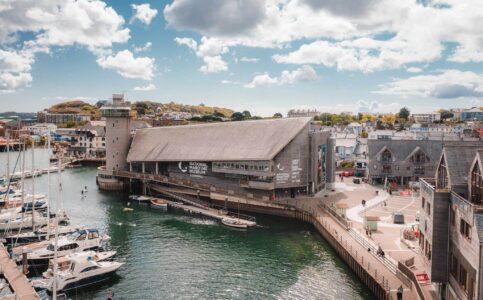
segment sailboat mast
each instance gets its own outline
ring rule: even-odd
[[[55,234],[54,251],[53,274],[53,285],[52,292],[53,300],[57,299],[57,262],[58,240],[58,230],[57,230],[59,222],[59,216],[60,212],[59,208],[59,204],[61,200],[61,164],[61,160],[62,156],[59,152],[57,161],[58,165],[57,167],[58,167],[57,171],[58,175],[58,182],[56,202],[55,229],[56,227]]]
[[[51,191],[51,187],[50,168],[51,167],[50,160],[51,144],[51,140],[50,127],[48,130],[48,146],[47,144],[48,150],[48,166],[47,170],[48,182],[48,186],[47,205],[47,239],[51,238],[50,237],[50,207]]]
[[[21,178],[21,189],[22,193],[21,197],[22,207],[24,207],[25,197],[25,184],[24,186],[25,178],[25,169],[26,151],[26,144],[24,139],[22,147],[22,159]],[[24,214],[24,210],[22,208],[22,222],[23,220]]]
[[[8,179],[8,187],[10,184],[10,176],[11,178],[10,171],[10,145],[9,141],[10,137],[9,133],[7,130],[6,135],[7,155],[7,160],[6,179]]]
[[[31,168],[32,182],[32,230],[35,231],[35,182],[34,165],[35,167],[34,160],[34,149],[35,151],[34,139],[32,139],[32,147],[31,152],[32,164]]]

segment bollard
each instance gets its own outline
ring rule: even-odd
[[[23,274],[27,275],[28,273],[27,256],[27,249],[26,247],[22,247],[22,262],[23,270]]]

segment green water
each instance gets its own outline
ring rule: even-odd
[[[111,236],[111,248],[118,250],[118,258],[126,263],[113,279],[104,285],[77,291],[68,295],[74,299],[106,299],[108,291],[112,290],[116,299],[373,299],[373,295],[367,289],[335,254],[324,240],[308,225],[292,220],[256,215],[258,223],[264,227],[247,231],[239,231],[224,227],[215,221],[172,211],[165,213],[140,205],[133,204],[134,212],[128,213],[122,211],[127,201],[127,194],[98,192],[95,182],[95,168],[83,168],[66,170],[62,174],[63,189],[62,194],[62,206],[69,214],[72,223],[83,224],[98,228]],[[47,193],[47,175],[36,179],[36,191]],[[4,173],[5,154],[0,154],[0,174]],[[87,196],[82,198],[79,191],[85,186],[89,187]],[[30,180],[26,186],[30,188]]]

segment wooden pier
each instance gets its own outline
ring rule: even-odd
[[[39,295],[37,294],[35,290],[22,272],[21,267],[18,267],[14,261],[10,257],[7,251],[3,245],[0,245],[0,265],[1,271],[3,275],[8,282],[14,294],[10,297],[11,296],[7,296],[1,299],[14,299],[31,300],[35,300],[40,299]]]

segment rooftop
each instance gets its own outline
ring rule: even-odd
[[[288,118],[286,119],[274,119],[193,125],[148,128],[138,130],[132,144],[127,158],[127,162],[136,161],[229,161],[252,160],[271,160],[300,132],[310,123],[311,118]]]

